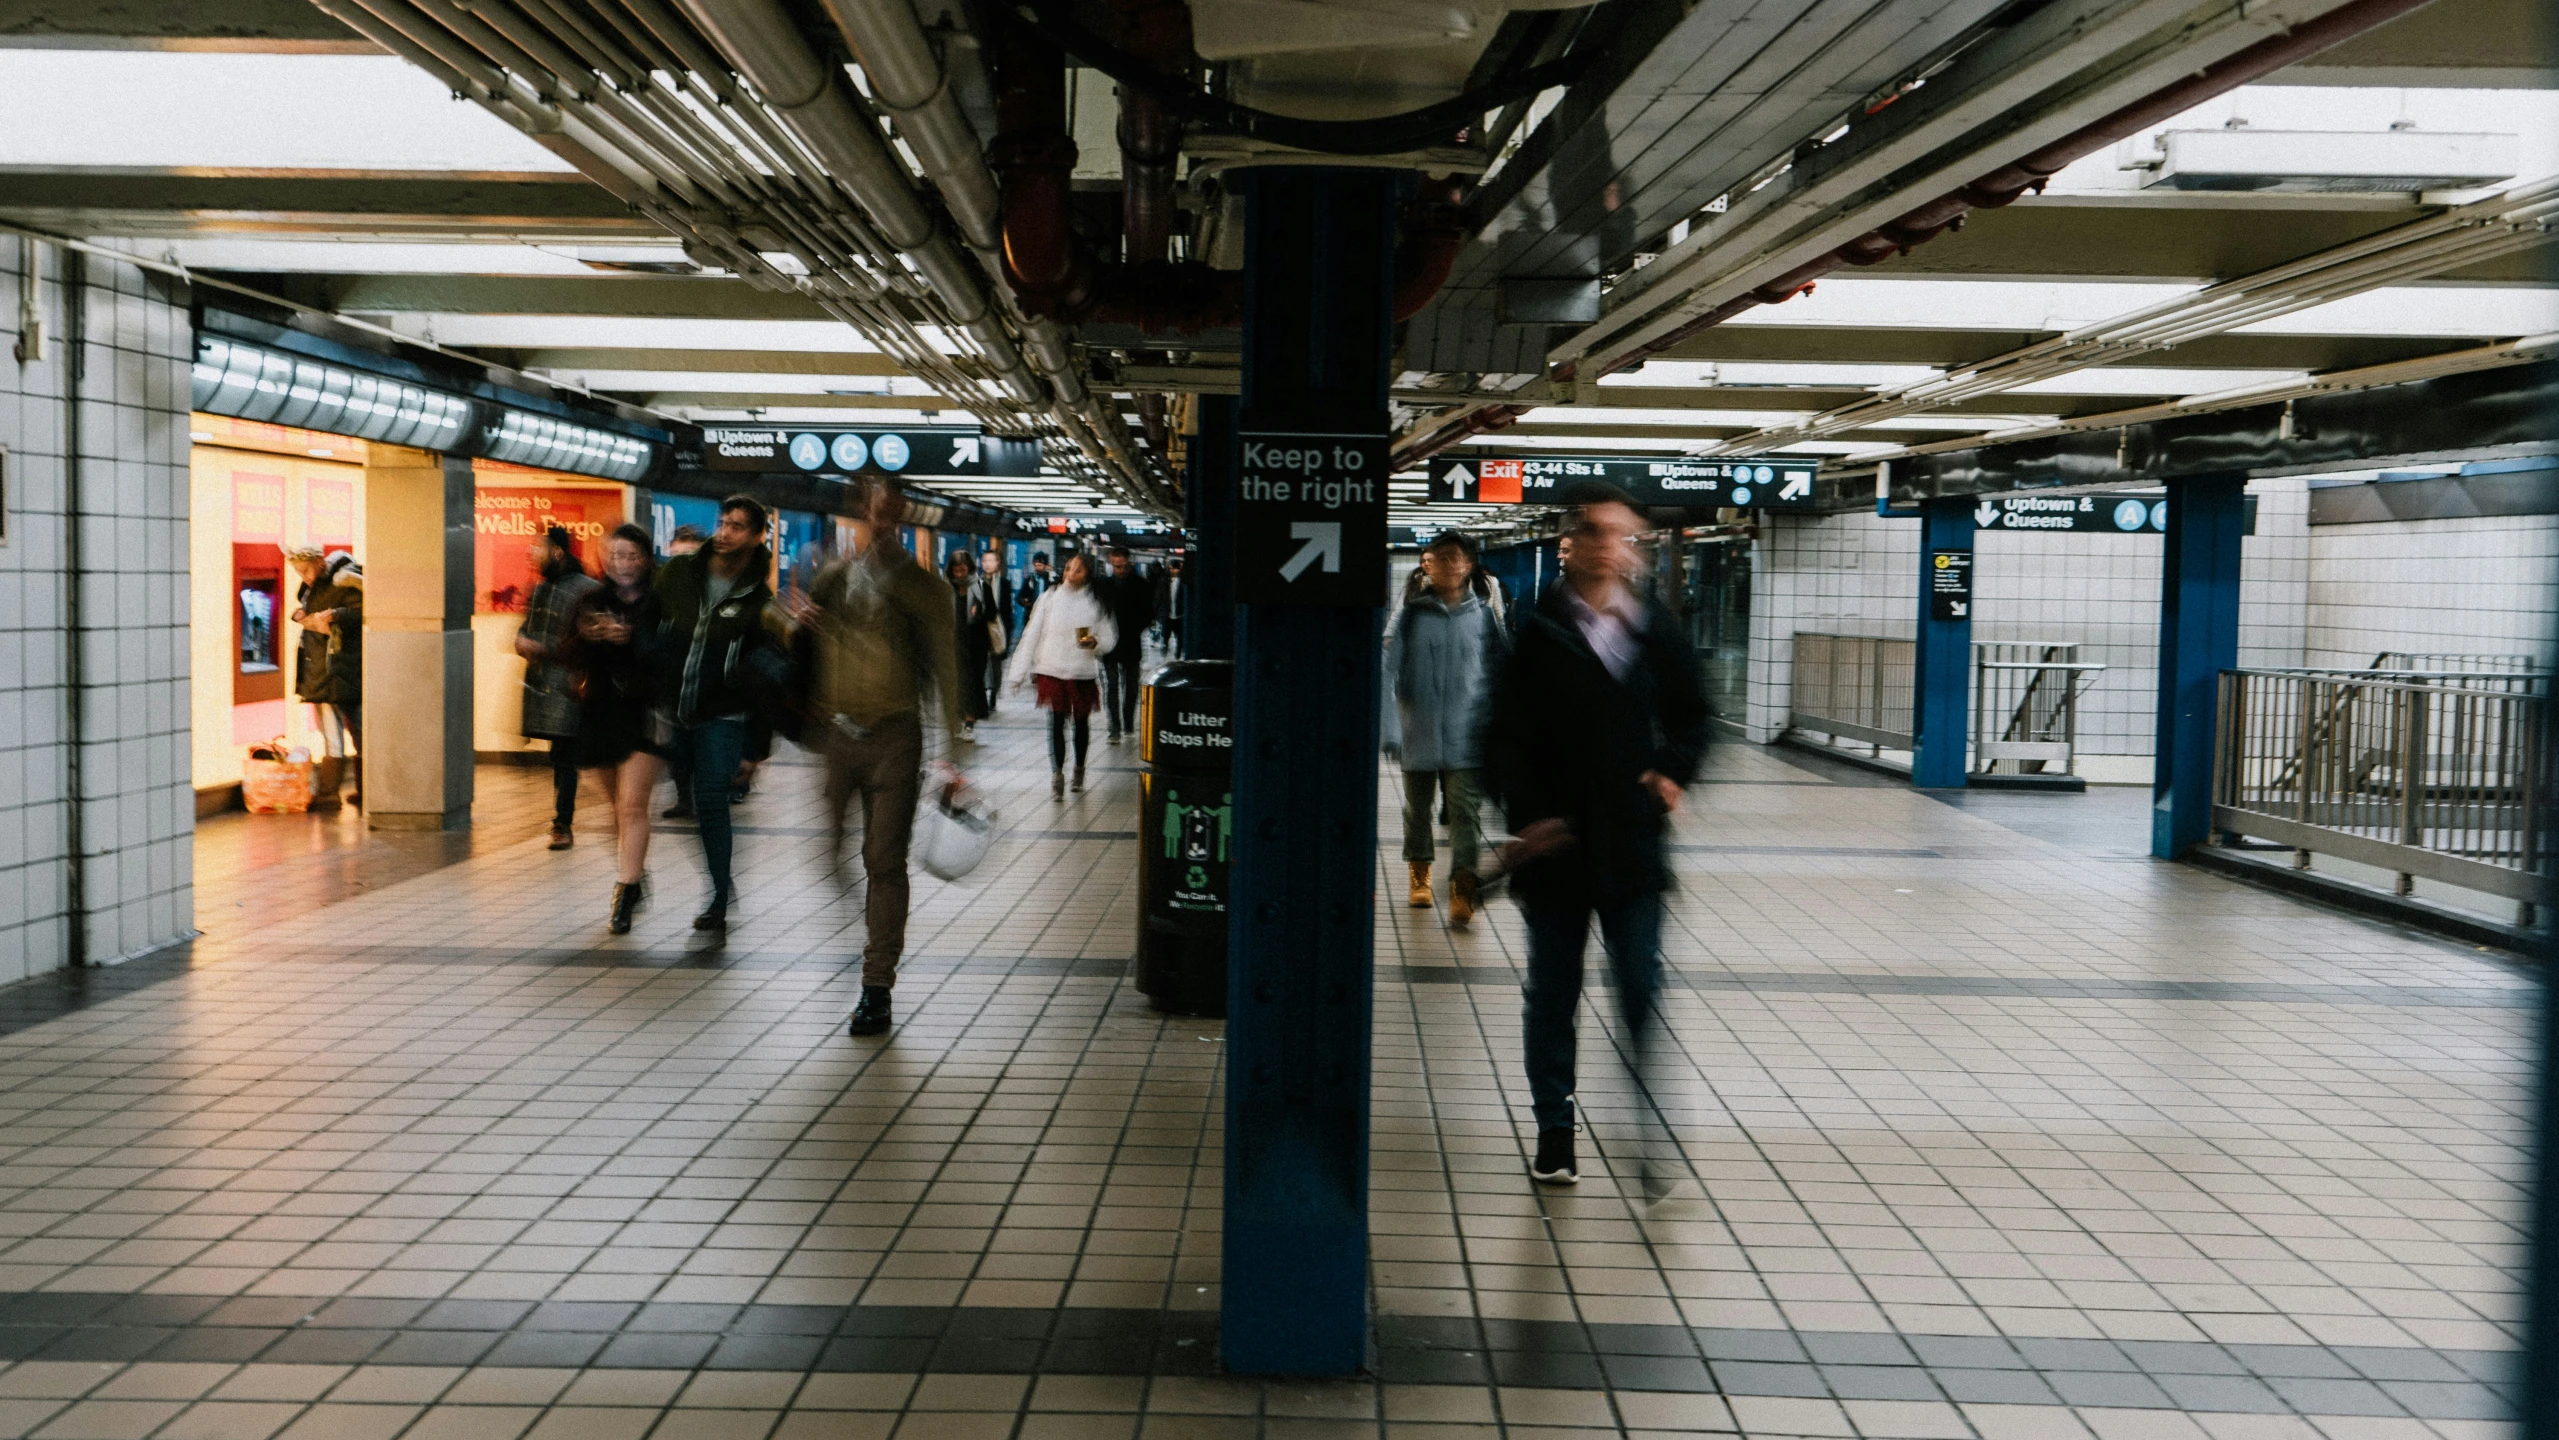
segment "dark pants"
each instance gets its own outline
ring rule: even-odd
[[[732,862],[734,842],[731,815],[735,777],[744,757],[748,728],[743,720],[717,719],[677,729],[674,744],[676,763],[688,774],[707,869],[713,888],[713,903],[724,903],[734,897]]]
[[[978,631],[980,638],[973,644],[964,637],[958,646],[961,700],[965,716],[972,721],[985,718],[992,713],[989,688],[986,679],[991,667],[991,647],[984,638],[985,631],[981,626]]]
[[[1067,710],[1050,711],[1050,753],[1053,772],[1064,770],[1070,717]],[[1071,716],[1073,761],[1079,773],[1085,766],[1090,734],[1089,715],[1075,714]]]
[[[1122,645],[1102,658],[1105,708],[1110,734],[1135,734],[1142,664],[1141,641],[1131,636]]]
[[[892,988],[903,946],[910,902],[909,850],[920,798],[923,742],[919,716],[895,715],[857,734],[840,725],[828,726],[825,754],[831,865],[841,863],[848,805],[859,802],[863,831],[862,856],[866,880],[866,936],[862,984]]]
[[[574,745],[568,738],[546,737],[550,744],[550,762],[553,774],[554,802],[553,830],[567,831],[572,828],[579,778]]]
[[[1645,1092],[1644,1056],[1654,1020],[1661,978],[1658,944],[1661,913],[1660,894],[1650,893],[1597,907],[1581,902],[1522,898],[1528,933],[1528,977],[1526,982],[1525,1061],[1535,1122],[1541,1131],[1573,1125],[1576,1087],[1577,1011],[1583,980],[1583,962],[1590,921],[1595,909],[1612,971],[1629,1053],[1630,1070],[1640,1102]]]

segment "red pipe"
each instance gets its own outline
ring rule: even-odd
[[[1123,228],[1126,260],[1137,263],[1166,260],[1175,217],[1174,190],[1183,127],[1154,97],[1132,86],[1122,86],[1117,137],[1122,163]],[[1167,78],[1186,79],[1194,56],[1190,14],[1184,0],[1110,0],[1120,24],[1120,46]]]
[[[1064,55],[1027,26],[1006,26],[998,73],[998,133],[988,150],[989,162],[1000,178],[1002,247],[1005,275],[1028,315],[1067,320],[1091,300],[1092,270],[1074,241],[1067,220],[1076,148],[1065,127]]]
[[[1450,181],[1432,188],[1435,192],[1404,208],[1404,237],[1397,254],[1391,316],[1395,324],[1409,320],[1430,302],[1445,284],[1469,236],[1462,212],[1456,203],[1461,184]]]

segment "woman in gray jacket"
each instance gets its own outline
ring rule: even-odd
[[[1404,851],[1410,878],[1408,901],[1414,909],[1432,905],[1431,870],[1434,858],[1433,801],[1445,797],[1452,849],[1448,916],[1451,927],[1465,928],[1478,907],[1480,729],[1493,684],[1508,653],[1508,639],[1498,617],[1473,586],[1477,548],[1471,537],[1452,530],[1437,536],[1422,557],[1423,586],[1395,613],[1386,642],[1386,690],[1391,701],[1384,718],[1385,752],[1400,761],[1405,776]]]

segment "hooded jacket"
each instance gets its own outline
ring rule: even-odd
[[[354,706],[362,704],[363,614],[363,576],[350,554],[340,551],[329,556],[319,581],[302,583],[297,592],[297,607],[307,614],[333,611],[329,630],[302,628],[297,645],[296,692],[300,699],[314,703]]]
[[[715,605],[709,605],[711,548],[668,560],[659,570],[656,578],[657,622],[648,651],[658,699],[670,708],[676,724],[689,726],[713,719],[746,717],[755,707],[741,683],[740,662],[751,648],[775,641],[767,626],[767,609],[774,593],[766,580],[773,562],[769,547],[759,544],[750,555],[735,587]]]
[[[1452,608],[1427,588],[1398,609],[1388,634],[1385,659],[1388,702],[1384,719],[1385,745],[1400,748],[1403,769],[1414,773],[1477,769],[1481,763],[1480,735],[1493,686],[1508,657],[1508,640],[1491,608],[1470,591]]]

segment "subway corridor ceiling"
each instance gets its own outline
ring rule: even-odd
[[[1025,513],[1178,514],[1183,397],[1237,390],[1242,175],[1269,164],[1386,164],[1415,177],[1402,228],[1395,419],[1408,463],[1452,445],[1579,453],[1810,453],[1843,474],[1918,447],[2108,423],[2107,417],[2364,375],[2406,377],[2545,357],[2559,326],[2548,239],[2559,130],[2550,28],[2531,0],[2284,0],[2242,8],[2180,0],[1854,0],[1850,3],[1119,1],[1018,0],[211,0],[0,0],[0,223],[108,243],[682,422],[975,420],[1043,443],[1047,474],[948,487]],[[1398,522],[1445,523],[1476,512],[1426,504],[1417,467],[1397,480]]]

